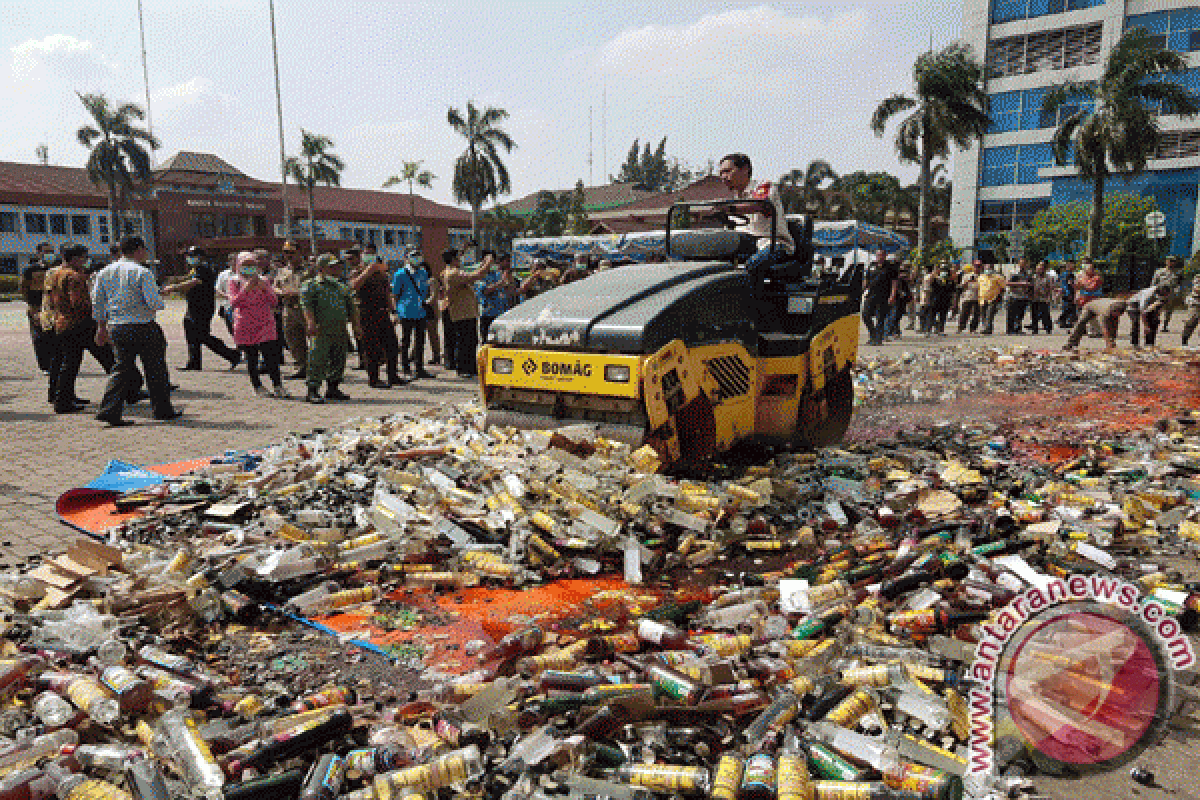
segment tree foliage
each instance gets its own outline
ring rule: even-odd
[[[849,195],[853,216],[858,220],[878,225],[883,225],[888,211],[893,210],[906,201],[902,199],[903,189],[899,181],[895,176],[885,172],[868,172],[860,170],[837,178],[834,183],[834,188]]]
[[[509,115],[505,109],[490,107],[480,110],[468,101],[465,115],[453,107],[447,111],[447,121],[453,130],[466,140],[466,149],[455,162],[452,187],[457,202],[467,203],[471,207],[473,236],[478,236],[478,217],[484,202],[511,191],[510,176],[499,152],[510,153],[516,146],[510,135],[499,126]]]
[[[918,248],[925,248],[929,242],[932,214],[931,198],[933,161],[948,158],[952,146],[964,149],[987,132],[990,123],[988,97],[984,88],[985,76],[984,66],[966,43],[956,42],[939,51],[930,51],[918,56],[913,67],[913,95],[894,94],[882,101],[872,116],[871,127],[877,136],[883,136],[892,117],[909,112],[896,129],[895,146],[901,161],[920,165],[919,189],[920,193]]]
[[[309,232],[311,252],[316,253],[316,233],[314,225],[314,189],[319,182],[328,186],[339,186],[341,173],[345,167],[343,160],[331,151],[335,144],[330,137],[301,130],[301,152],[299,157],[288,157],[285,161],[284,166],[289,176],[305,190],[308,206]]]
[[[779,178],[782,202],[787,213],[815,213],[815,216],[822,216],[826,210],[824,199],[819,190],[824,184],[835,182],[838,176],[828,161],[821,159],[814,159],[804,168],[794,168]]]
[[[403,161],[401,172],[387,178],[383,184],[383,188],[389,188],[393,186],[407,184],[410,203],[410,225],[415,232],[416,225],[415,204],[415,195],[414,186],[430,189],[436,177],[431,171],[423,168],[423,161],[417,160],[415,161]]]
[[[610,176],[611,181],[617,183],[627,183],[649,191],[674,191],[684,187],[703,175],[690,169],[678,159],[666,154],[667,137],[665,135],[652,150],[649,140],[643,146],[639,139],[635,139],[616,176]],[[709,169],[706,174],[712,174],[711,163]]]
[[[1145,236],[1145,215],[1159,208],[1154,197],[1128,192],[1113,192],[1105,195],[1104,199],[1098,252],[1104,253],[1111,261],[1118,261],[1127,256],[1155,257],[1157,253],[1156,243]],[[1037,213],[1026,229],[1022,255],[1034,262],[1047,258],[1055,254],[1072,257],[1078,257],[1089,234],[1092,204],[1088,200],[1053,205]]]
[[[112,234],[115,240],[122,236],[118,213],[121,197],[147,184],[150,178],[150,156],[146,148],[158,149],[160,142],[147,130],[136,124],[145,118],[145,112],[137,104],[125,103],[114,107],[105,95],[98,93],[76,94],[91,117],[92,123],[81,126],[76,132],[76,138],[82,146],[90,150],[86,168],[89,179],[95,185],[105,187],[108,192]]]
[[[1108,201],[1105,191],[1106,181],[1113,172],[1141,173],[1157,149],[1160,139],[1158,111],[1190,117],[1200,111],[1200,97],[1163,76],[1187,72],[1187,63],[1180,54],[1167,49],[1143,28],[1135,27],[1126,31],[1108,56],[1099,81],[1090,83],[1067,81],[1049,92],[1043,100],[1042,113],[1061,117],[1052,139],[1056,164],[1065,165],[1073,159],[1082,178],[1093,184],[1086,252],[1092,256],[1109,255],[1104,248],[1103,218]]]

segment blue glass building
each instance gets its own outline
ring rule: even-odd
[[[1126,29],[1139,25],[1185,57],[1189,72],[1173,79],[1200,93],[1200,2],[1175,0],[965,0],[963,38],[986,60],[992,124],[982,142],[956,156],[950,234],[958,247],[986,248],[989,234],[1008,232],[1051,204],[1076,200],[1091,201],[1091,185],[1080,180],[1071,166],[1056,166],[1049,141],[1059,120],[1075,110],[1065,108],[1058,116],[1041,113],[1042,100],[1049,89],[1067,80],[1084,81],[1097,79],[1106,56]],[[1200,117],[1189,120],[1165,114],[1159,120],[1164,133],[1155,157],[1144,174],[1131,179],[1115,178],[1106,187],[1108,191],[1132,191],[1154,196],[1167,218],[1169,252],[1187,256],[1200,248],[1200,236],[1193,235],[1197,226],[1197,185],[1200,180]]]

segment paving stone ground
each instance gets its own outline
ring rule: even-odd
[[[302,382],[287,383],[295,397],[288,400],[258,398],[251,389],[244,366],[230,373],[225,361],[206,351],[203,373],[178,371],[186,357],[181,325],[182,305],[173,302],[159,318],[169,339],[168,359],[172,380],[180,386],[174,400],[187,412],[183,418],[168,423],[152,421],[147,403],[138,404],[126,413],[138,423],[131,428],[109,429],[86,413],[58,417],[45,402],[45,378],[36,368],[26,326],[23,303],[0,303],[0,570],[32,553],[53,551],[70,540],[71,533],[54,516],[54,502],[64,491],[87,483],[100,473],[109,459],[115,458],[141,465],[161,464],[272,444],[289,432],[333,426],[352,416],[382,416],[400,409],[417,410],[431,405],[467,401],[477,396],[477,386],[431,366],[434,378],[387,391],[368,388],[363,371],[350,370],[344,387],[352,401],[317,406],[304,403]],[[948,346],[975,338],[954,334],[926,339],[907,332],[901,341],[874,348],[862,346],[863,355]],[[79,395],[99,403],[106,378],[98,364],[86,355],[77,389]],[[1049,336],[989,337],[991,344],[1019,343],[1037,347],[1061,347],[1065,337],[1060,331]],[[1163,344],[1177,344],[1180,319]],[[1084,348],[1099,346],[1095,340],[1085,340]]]

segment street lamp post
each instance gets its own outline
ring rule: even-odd
[[[277,117],[281,165],[281,187],[284,216],[284,239],[290,237],[291,227],[290,205],[287,192],[287,177],[286,154],[282,107],[278,55],[274,0],[269,0],[272,48],[273,54],[275,89],[277,105]]]

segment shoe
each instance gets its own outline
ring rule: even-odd
[[[441,357],[436,357],[426,362],[426,365],[437,366],[441,364]]]
[[[133,405],[149,398],[148,392],[144,390],[140,390],[126,399],[126,404]]]
[[[230,363],[229,371],[235,371],[240,365],[242,361],[242,357],[240,351]]]
[[[422,369],[415,373],[414,379],[428,379],[433,377],[432,374]]]
[[[90,400],[85,398],[75,397],[72,402],[77,405],[83,405],[85,406],[91,404]]]
[[[186,364],[178,369],[181,371],[202,371],[202,367],[198,365]]]
[[[128,427],[136,424],[133,420],[125,419],[119,417],[115,418],[98,414],[94,417],[99,421],[107,423],[109,427]]]
[[[266,388],[262,386],[258,386],[253,389],[258,397],[267,397],[271,396],[271,392]]]
[[[325,399],[338,401],[343,400],[349,400],[351,397],[343,392],[335,385],[328,388],[325,395]]]
[[[153,419],[161,421],[167,421],[176,419],[184,415],[184,409],[174,409],[169,412],[161,415],[155,413]]]
[[[54,414],[66,414],[77,413],[85,409],[85,407],[81,405],[74,405],[64,408],[54,407]]]
[[[390,383],[376,379],[368,380],[368,387],[376,389],[387,389],[391,388]],[[337,399],[335,395],[331,392],[326,395],[331,399]]]
[[[305,371],[301,370],[293,374],[285,377],[288,380],[305,380],[307,376]]]
[[[271,389],[270,396],[280,399],[286,399],[292,397],[286,388],[286,387],[281,384]]]
[[[317,388],[308,388],[305,400],[309,403],[316,404],[324,404],[325,400],[320,394]]]

